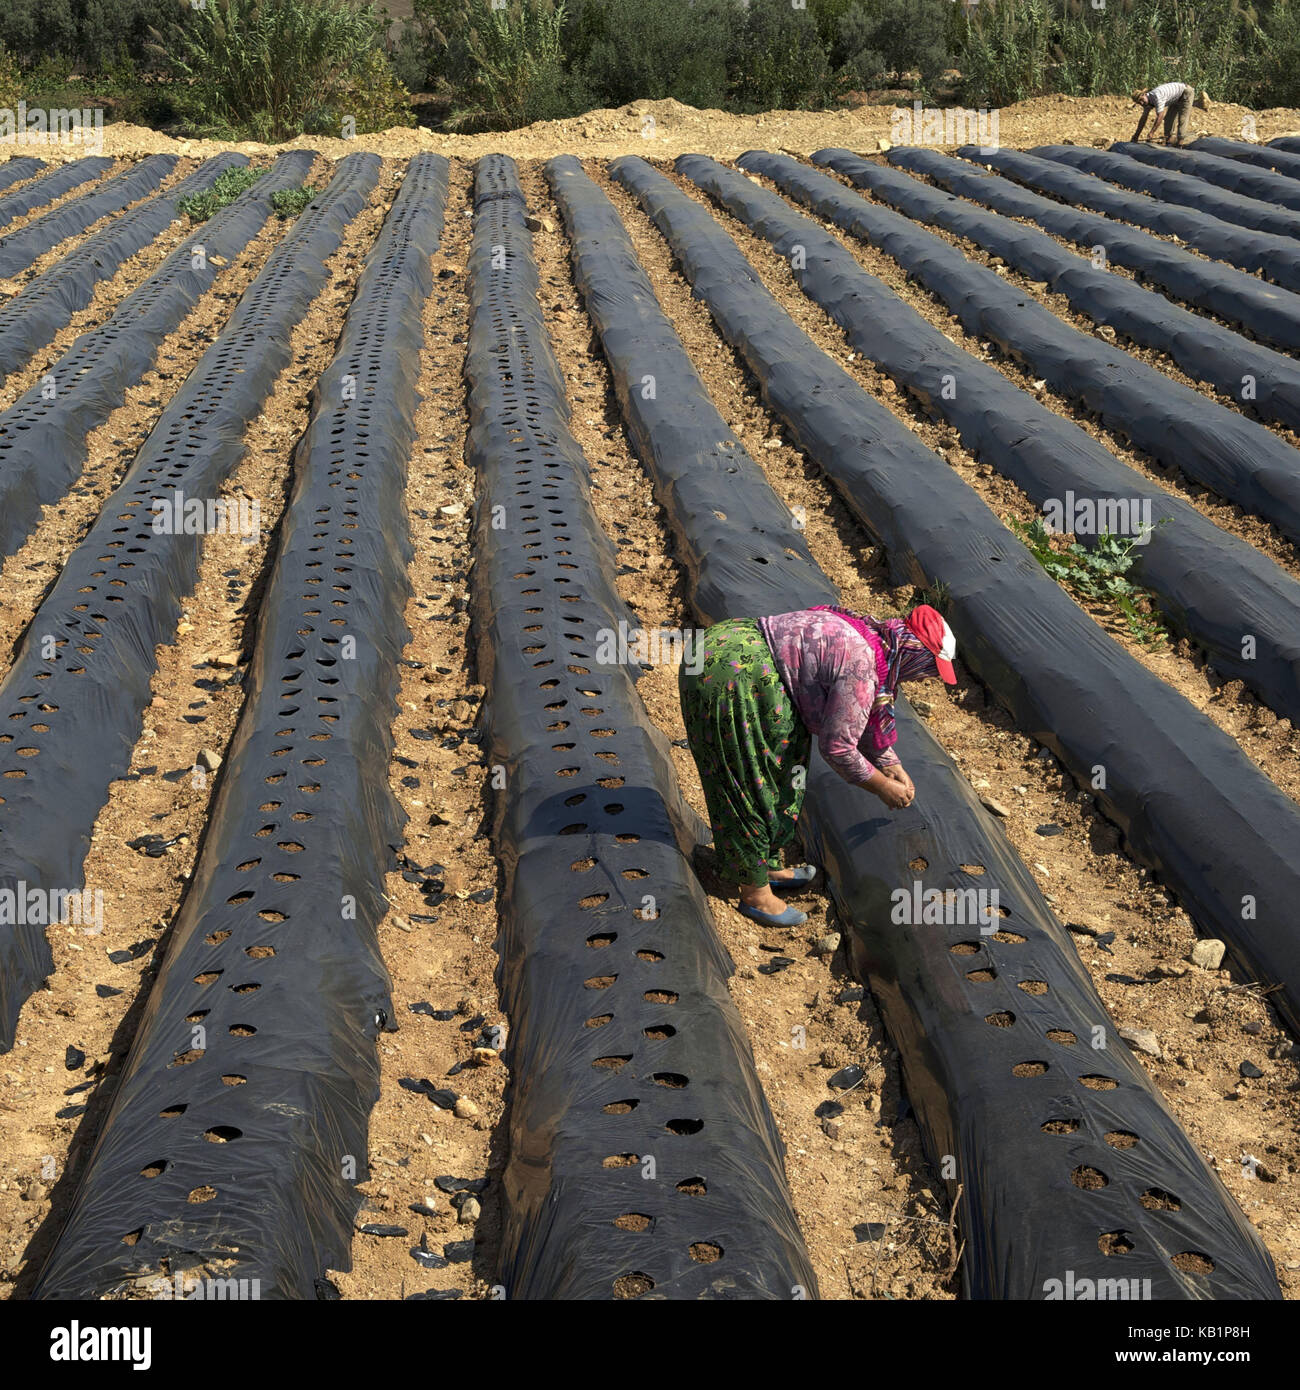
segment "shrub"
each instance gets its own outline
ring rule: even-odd
[[[299,217],[310,203],[318,194],[319,190],[313,185],[303,185],[296,188],[276,190],[271,196],[271,208],[281,220]]]
[[[570,94],[563,61],[563,37],[566,11],[563,0],[514,0],[500,8],[491,8],[486,0],[476,0],[467,26],[448,43],[449,53],[455,41],[462,41],[471,69],[462,107],[449,124],[508,129],[570,114],[577,106]]]
[[[415,23],[419,26],[428,46],[431,75],[442,85],[465,87],[473,77],[474,60],[470,52],[468,37],[478,15],[488,7],[482,0],[413,0]]]
[[[963,73],[967,98],[999,105],[1051,90],[1073,95],[1119,94],[1172,79],[1184,80],[1220,99],[1250,102],[1255,98],[1269,41],[1253,10],[1241,0],[1110,0],[1100,10],[1083,0],[985,0],[960,19],[957,64]],[[1270,18],[1287,8],[1288,0],[1276,0]],[[1282,20],[1281,32],[1294,20]],[[1275,70],[1285,71],[1285,58]],[[1283,38],[1277,52],[1287,49]]]
[[[737,0],[696,0],[686,5],[680,0],[590,0],[579,9],[569,32],[570,70],[600,105],[618,106],[640,99],[673,98],[698,108],[721,107],[727,98],[729,61],[735,34],[744,16]]]
[[[384,53],[376,48],[363,60],[354,76],[341,85],[333,104],[314,107],[304,120],[304,133],[339,136],[344,133],[342,124],[345,117],[352,117],[354,134],[365,134],[413,124],[414,118],[407,89],[398,78]]]
[[[186,19],[191,10],[186,0],[5,0],[0,7],[0,42],[12,50],[26,67],[48,58],[56,58],[85,72],[95,74],[126,56],[138,63],[146,61],[150,32]]]
[[[432,81],[430,44],[417,19],[409,19],[404,22],[396,43],[389,53],[389,61],[394,75],[409,91],[418,92],[427,90]]]
[[[1260,105],[1300,106],[1300,5],[1294,0],[1277,0],[1262,26],[1260,52],[1256,66],[1257,98]],[[1211,90],[1211,96],[1219,94]]]
[[[192,222],[205,221],[232,202],[262,177],[264,171],[250,166],[241,166],[224,170],[207,190],[180,198],[177,202],[178,211],[189,217]]]
[[[820,41],[833,71],[842,67],[850,55],[843,45],[841,38],[842,21],[854,10],[864,8],[864,0],[807,0],[808,9],[816,24]]]
[[[909,74],[915,75],[916,85],[925,90],[953,63],[948,36],[953,0],[867,0],[853,5],[840,19],[837,51],[845,54],[839,71],[845,85],[863,90],[887,78],[901,85]]]
[[[15,110],[23,92],[23,81],[16,57],[0,43],[0,109]]]
[[[967,99],[981,106],[1002,106],[1046,91],[1052,16],[1045,0],[983,0],[963,17],[958,65],[962,71]]]
[[[177,75],[188,84],[187,105],[191,118],[199,127],[275,140],[302,133],[310,112],[336,112],[345,98],[355,101],[356,89],[373,69],[373,57],[382,45],[382,23],[368,6],[359,8],[345,0],[209,0],[188,25],[174,27],[162,45]]]
[[[807,9],[795,10],[787,0],[751,0],[741,30],[733,77],[733,94],[742,105],[754,109],[816,107],[825,105],[834,87],[829,61],[820,37],[816,19]]]

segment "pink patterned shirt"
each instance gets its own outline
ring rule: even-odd
[[[875,765],[860,751],[879,684],[876,650],[850,623],[833,613],[805,610],[757,619],[799,716],[815,738],[824,760],[844,781],[863,786],[879,767],[896,764],[901,760],[890,750],[877,752]]]

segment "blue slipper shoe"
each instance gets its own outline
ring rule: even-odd
[[[801,925],[807,921],[807,915],[792,907],[787,908],[780,914],[765,913],[755,908],[749,907],[741,903],[738,909],[741,914],[763,926],[791,928]]]
[[[776,888],[785,888],[804,887],[810,884],[815,880],[818,871],[816,867],[810,864],[802,864],[794,868],[792,877],[787,879],[778,879],[769,877],[769,886]]]

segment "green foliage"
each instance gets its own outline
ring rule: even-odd
[[[819,39],[833,71],[838,69],[844,64],[847,55],[840,43],[840,33],[843,19],[854,10],[863,8],[870,0],[807,0],[808,10],[816,23]]]
[[[409,92],[399,79],[382,50],[376,48],[362,60],[353,76],[341,84],[333,100],[313,107],[304,117],[303,128],[305,133],[339,137],[345,133],[343,123],[345,118],[352,117],[351,134],[373,133],[399,126],[410,126],[414,121]]]
[[[301,215],[308,205],[320,193],[315,185],[303,185],[296,188],[276,190],[271,197],[271,208],[281,220],[295,219]]]
[[[1115,609],[1124,618],[1133,637],[1144,645],[1153,646],[1167,641],[1167,635],[1146,591],[1126,578],[1135,560],[1134,548],[1150,534],[1149,528],[1139,537],[1121,537],[1108,532],[1099,536],[1093,546],[1085,548],[1076,541],[1061,549],[1054,548],[1053,535],[1039,518],[1026,524],[1008,516],[1007,523],[1028,548],[1050,577],[1082,598]]]
[[[0,44],[0,109],[15,110],[23,92],[23,80],[16,57],[4,46]]]
[[[1277,0],[1267,16],[1262,27],[1262,42],[1257,71],[1258,84],[1257,99],[1259,106],[1300,106],[1300,4],[1295,0]]]
[[[303,132],[312,113],[336,113],[346,99],[356,102],[359,87],[373,68],[383,40],[383,25],[368,5],[358,6],[346,0],[208,0],[186,25],[175,25],[160,46],[176,74],[187,86],[187,114],[199,129],[277,141]],[[391,101],[391,90],[381,99]]]
[[[964,16],[957,64],[963,74],[966,100],[980,106],[1003,106],[1049,90],[1047,82],[1052,16],[1047,0],[984,0]]]
[[[1136,5],[1130,0],[1118,0],[1104,10],[1094,11],[1085,0],[1067,0],[1056,40],[1056,55],[1061,60],[1055,81],[1060,90],[1074,95],[1095,95],[1103,93],[1127,93],[1139,87],[1151,87],[1170,76],[1162,57],[1161,14],[1156,8]]]
[[[998,106],[1050,91],[1082,96],[1127,92],[1177,78],[1222,100],[1252,102],[1268,68],[1285,88],[1287,75],[1295,73],[1297,19],[1285,13],[1291,0],[1274,0],[1265,29],[1245,0],[1110,0],[1100,9],[1085,0],[982,0],[957,22],[957,65],[963,73],[966,101]],[[1279,15],[1276,42],[1271,48],[1268,27]],[[1269,68],[1269,53],[1279,54]]]
[[[936,78],[953,64],[948,37],[953,0],[858,0],[839,19],[836,54],[843,54],[839,69],[846,86],[864,90],[887,80],[899,86],[910,76],[921,91],[931,88]]]
[[[684,7],[681,0],[599,0],[579,6],[568,31],[569,69],[598,105],[619,106],[641,99],[673,98],[699,108],[719,108],[725,104],[729,83],[729,60],[744,13],[737,0],[698,0]]]
[[[475,13],[484,7],[482,0],[413,0],[414,16],[411,28],[423,48],[428,75],[435,86],[448,89],[464,89],[472,79],[474,64],[469,47],[468,36],[472,28]]]
[[[0,81],[13,90],[16,59],[21,96],[33,107],[106,106],[108,118],[155,124],[182,123],[197,133],[276,140],[300,133],[343,134],[347,117],[361,134],[412,122],[410,90],[425,91],[453,129],[503,129],[642,99],[673,98],[697,107],[742,110],[824,107],[843,91],[907,87],[929,102],[950,100],[939,86],[943,72],[956,67],[963,77],[959,100],[969,106],[998,106],[1049,92],[1091,97],[1183,79],[1220,100],[1257,106],[1300,105],[1300,0],[1026,0],[788,0],[412,0],[414,12],[394,44],[369,0],[205,0],[197,7],[189,0],[0,0]]]
[[[816,18],[808,9],[794,9],[789,0],[751,0],[742,24],[732,75],[732,94],[743,109],[792,109],[824,106],[836,87],[827,55],[822,45]]]
[[[232,202],[262,177],[264,170],[247,165],[224,170],[207,190],[180,198],[177,202],[178,211],[189,217],[192,222],[205,221]]]
[[[185,0],[4,0],[0,5],[0,42],[14,52],[24,66],[29,68],[47,59],[56,59],[85,73],[97,74],[127,56],[138,62],[144,59],[150,30],[183,20],[190,10]]]
[[[425,91],[433,84],[429,41],[422,33],[418,20],[412,19],[405,22],[395,45],[389,54],[389,60],[394,76],[410,91]]]
[[[939,580],[925,586],[914,586],[908,608],[926,604],[946,616],[951,610],[951,586],[945,581]]]
[[[843,55],[838,70],[846,90],[866,91],[884,84],[889,76],[889,64],[884,53],[876,44],[880,22],[872,7],[861,4],[852,7],[840,20],[836,51]]]
[[[456,36],[462,40],[472,68],[462,107],[451,124],[481,128],[508,129],[572,114],[576,109],[570,95],[563,59],[563,39],[566,12],[563,0],[516,0],[494,9],[487,0],[474,0],[467,27]]]

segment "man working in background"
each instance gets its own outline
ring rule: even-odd
[[[1153,117],[1150,140],[1155,141],[1159,115],[1164,113],[1164,131],[1166,144],[1182,145],[1187,134],[1193,103],[1208,110],[1209,100],[1203,92],[1197,101],[1194,87],[1184,83],[1169,82],[1148,90],[1138,89],[1132,93],[1132,100],[1142,108],[1142,114],[1132,141],[1140,141],[1148,118]]]

